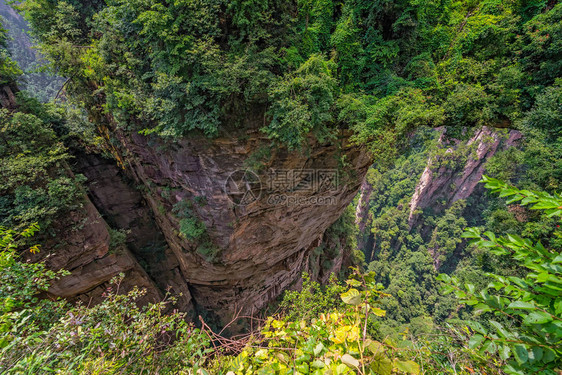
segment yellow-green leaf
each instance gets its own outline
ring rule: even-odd
[[[344,354],[341,358],[342,363],[343,363],[349,367],[354,368],[358,368],[360,364],[360,362],[349,354]]]
[[[359,291],[353,288],[351,288],[346,292],[341,294],[341,298],[344,303],[352,305],[359,305],[361,302],[361,295]]]
[[[394,364],[395,368],[396,368],[401,371],[409,374],[418,375],[420,372],[420,368],[418,364],[410,360],[407,361],[395,360]]]

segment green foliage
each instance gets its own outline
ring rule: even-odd
[[[48,228],[52,221],[64,212],[80,207],[80,198],[82,194],[79,187],[80,176],[72,176],[66,168],[65,162],[69,159],[66,149],[56,136],[52,128],[52,123],[38,116],[48,117],[50,113],[40,114],[17,112],[11,113],[4,109],[0,109],[0,134],[3,140],[0,144],[0,171],[4,178],[0,184],[0,224],[13,227],[18,226],[26,226],[37,220],[43,228]]]
[[[181,235],[187,239],[191,241],[197,241],[205,234],[206,230],[205,224],[198,220],[193,211],[193,209],[190,203],[186,201],[180,201],[174,206],[173,211],[175,215],[179,218],[179,227]]]
[[[225,367],[236,374],[257,373],[288,373],[295,370],[302,374],[323,374],[327,372],[337,374],[372,374],[389,375],[394,371],[409,374],[420,374],[420,367],[416,362],[402,358],[407,352],[397,349],[391,342],[382,343],[369,337],[366,332],[367,318],[384,316],[385,311],[378,307],[380,297],[384,295],[375,284],[373,274],[364,275],[356,270],[347,282],[348,286],[347,291],[338,295],[342,302],[338,312],[334,306],[311,319],[309,314],[306,320],[277,320],[272,317],[268,318],[261,332],[263,342],[250,343],[245,349]],[[328,291],[327,299],[333,299],[337,293],[332,289]],[[300,297],[310,296],[310,290],[306,290]]]
[[[220,254],[220,249],[212,243],[204,222],[203,222],[197,217],[191,202],[183,200],[175,204],[172,211],[179,220],[179,234],[183,237],[191,242],[195,246],[198,253],[208,261],[215,262]]]
[[[556,374],[560,369],[562,354],[562,270],[562,260],[560,243],[555,242],[552,248],[545,247],[540,241],[534,242],[514,234],[498,237],[494,233],[487,231],[482,234],[478,228],[468,228],[463,237],[472,239],[475,246],[486,248],[489,252],[501,256],[510,256],[527,270],[524,277],[506,277],[495,274],[488,274],[493,280],[486,288],[478,290],[473,284],[460,282],[457,278],[444,275],[439,276],[446,284],[443,288],[443,292],[454,292],[461,302],[470,306],[479,314],[490,313],[498,317],[508,317],[509,321],[503,323],[490,319],[485,327],[478,322],[468,322],[474,333],[469,342],[469,346],[498,356],[507,363],[505,371],[510,374],[523,374],[536,372]],[[492,178],[483,177],[487,188],[503,197],[508,197],[508,203],[518,202],[522,205],[529,205],[531,210],[542,210],[546,216],[562,218],[562,196],[517,189]],[[562,234],[558,230],[555,234],[559,239]]]
[[[293,291],[289,290],[284,293],[282,301],[279,306],[286,321],[304,321],[309,322],[313,319],[318,317],[320,314],[342,306],[342,302],[339,296],[344,291],[345,287],[337,282],[333,276],[327,286],[323,287],[317,282],[311,280],[308,274],[304,273],[302,276],[303,280],[301,291]]]
[[[152,373],[173,374],[179,371],[196,371],[200,368],[208,351],[208,339],[184,320],[183,313],[163,314],[169,301],[153,304],[141,309],[137,307],[135,300],[143,295],[140,291],[134,290],[125,295],[117,295],[110,292],[102,303],[94,307],[78,306],[70,309],[46,331],[39,331],[27,336],[22,337],[0,352],[0,366],[7,374],[24,372],[41,374],[56,371],[79,373],[102,373],[107,374],[130,373]]]
[[[188,218],[184,218],[180,220],[180,231],[182,235],[191,240],[195,240],[200,238],[204,234],[206,230],[205,226],[198,220],[192,217]]]
[[[430,328],[448,318],[466,318],[475,311],[457,309],[452,297],[437,294],[436,271],[451,273],[458,293],[487,313],[504,311],[478,333],[467,348],[456,347],[469,332],[449,330],[450,336],[427,346],[414,338],[403,344],[416,349],[425,372],[466,373],[472,359],[487,373],[509,360],[513,373],[555,368],[546,347],[558,356],[558,303],[559,269],[553,249],[559,249],[558,222],[560,207],[557,195],[531,191],[539,187],[549,192],[559,191],[561,174],[560,99],[562,3],[542,1],[366,1],[362,0],[234,1],[212,0],[164,2],[160,0],[70,1],[27,0],[22,7],[55,71],[68,78],[67,95],[104,129],[104,137],[116,131],[178,138],[193,134],[225,135],[259,128],[277,145],[301,150],[312,135],[322,142],[332,141],[340,129],[353,130],[352,142],[366,147],[381,160],[368,175],[374,189],[369,203],[365,257],[390,295],[375,301],[386,312],[384,325],[376,318],[359,314],[361,308],[378,312],[363,300],[380,287],[361,282],[345,294],[346,308],[334,283],[325,290],[306,279],[303,292],[286,295],[287,320],[271,320],[263,333],[269,339],[245,350],[233,363],[233,371],[279,370],[298,366],[311,373],[311,362],[340,372],[351,371],[387,373],[393,368],[411,373],[411,362],[386,346],[384,359],[365,348],[366,330],[359,330],[356,341],[335,343],[329,336],[344,326],[349,333],[362,324],[372,336],[411,329],[414,335],[433,332]],[[52,133],[50,121],[32,111],[16,114],[3,111],[1,117],[0,171],[7,176],[0,185],[0,223],[24,226],[32,221],[50,222],[74,204],[79,194],[74,179],[61,170],[68,155]],[[447,126],[449,135],[470,136],[466,128],[485,125],[521,128],[525,135],[521,150],[507,149],[488,165],[490,173],[520,182],[527,190],[511,189],[491,179],[487,183],[509,197],[508,205],[487,197],[449,204],[446,197],[422,212],[409,213],[408,204],[428,158],[436,172],[440,167],[456,174],[473,155],[470,147],[450,153],[447,145],[435,148],[427,134],[410,135],[424,126],[436,127]],[[174,208],[180,235],[189,240],[206,260],[216,260],[218,253],[193,207]],[[506,234],[498,238],[485,233],[481,248],[465,247],[459,234],[465,226],[485,224]],[[4,54],[0,55],[0,76],[13,81],[17,69]],[[138,366],[149,366],[135,351],[150,359],[139,339],[131,344],[131,358],[140,358]],[[130,368],[111,353],[103,371]],[[67,351],[76,357],[101,348],[82,340],[86,352]],[[339,309],[335,320],[318,318],[332,308]],[[514,210],[517,201],[538,210]],[[128,299],[106,305],[113,312]],[[528,313],[520,302],[541,308]],[[284,352],[286,344],[301,351]],[[105,346],[109,336],[99,336]],[[422,224],[411,228],[413,219]]]
[[[420,340],[380,338],[373,336],[372,325],[386,315],[380,299],[387,296],[376,283],[374,273],[364,274],[354,269],[345,286],[334,282],[324,291],[305,277],[305,287],[301,293],[288,293],[285,300],[286,314],[266,319],[259,332],[248,341],[239,355],[225,355],[223,348],[212,345],[208,332],[198,330],[185,320],[185,315],[170,309],[176,300],[169,296],[161,302],[139,307],[137,301],[145,292],[135,289],[126,294],[118,294],[122,275],[115,279],[104,295],[104,300],[95,306],[69,305],[60,301],[38,300],[37,293],[48,288],[49,281],[67,273],[46,271],[43,263],[30,263],[19,260],[14,251],[18,235],[29,237],[39,228],[34,226],[21,233],[3,230],[0,237],[0,269],[2,277],[0,292],[0,370],[5,374],[25,373],[44,374],[55,372],[85,374],[159,373],[164,374],[189,373],[285,373],[297,371],[303,374],[324,374],[328,369],[337,374],[391,374],[448,373],[453,371],[464,374],[466,366],[476,368],[480,364],[453,344],[465,335],[454,331],[451,339],[444,337],[429,345]],[[448,355],[440,355],[443,345],[447,345]],[[452,357],[456,362],[452,365],[448,362]]]
[[[12,84],[15,80],[21,73],[21,71],[17,65],[12,59],[6,47],[7,41],[7,33],[0,22],[0,85]]]
[[[329,0],[307,1],[230,2],[207,0],[198,3],[127,0],[114,1],[104,6],[96,2],[86,6],[76,2],[29,0],[22,7],[44,51],[60,74],[72,78],[67,88],[70,96],[85,106],[97,118],[103,113],[112,115],[120,129],[170,137],[182,137],[195,132],[211,136],[226,134],[233,129],[253,127],[258,123],[271,140],[293,149],[301,148],[310,134],[322,141],[329,140],[335,129],[343,127],[354,130],[356,142],[368,145],[374,156],[387,155],[383,160],[392,161],[412,131],[424,125],[461,127],[486,125],[517,126],[524,117],[531,126],[552,128],[552,124],[538,123],[531,118],[553,107],[545,102],[551,100],[556,78],[560,77],[560,25],[562,5],[536,2],[524,7],[518,2],[485,1],[425,2],[406,0],[395,2],[350,0],[339,4]],[[104,94],[102,101],[92,90]]]
[[[11,343],[20,339],[23,334],[31,334],[35,329],[43,328],[50,323],[50,318],[57,315],[64,304],[37,298],[38,294],[47,290],[51,280],[67,274],[65,271],[54,272],[46,269],[44,263],[31,263],[20,260],[16,244],[23,238],[29,238],[40,229],[36,223],[19,232],[0,227],[0,347],[0,351],[9,350]],[[35,245],[28,250],[34,253],[39,251],[39,247]]]
[[[462,241],[461,235],[467,224],[466,220],[461,216],[466,204],[464,201],[457,201],[448,209],[444,213],[435,223],[435,228],[432,234],[430,242],[428,244],[428,250],[432,256],[435,268],[438,269],[442,263],[448,259],[457,248]]]
[[[113,228],[108,228],[109,235],[110,237],[109,246],[109,250],[110,252],[114,252],[118,250],[124,245],[125,245],[127,238],[127,231],[122,229],[121,230],[111,229]]]
[[[16,252],[16,245],[19,237],[31,237],[39,228],[35,225],[19,233],[12,230],[0,229],[0,371],[5,374],[44,374],[57,372],[87,374],[94,373],[114,374],[123,373],[151,373],[174,374],[180,371],[198,371],[210,351],[208,338],[190,324],[185,321],[185,315],[177,312],[165,313],[175,300],[171,298],[139,309],[136,300],[145,293],[135,289],[127,294],[119,295],[109,289],[104,301],[93,307],[79,305],[72,308],[64,302],[37,298],[39,293],[47,290],[51,280],[69,274],[65,271],[54,272],[46,270],[44,263],[29,263],[20,259]],[[38,246],[33,246],[30,251],[38,251]],[[114,280],[118,289],[120,280]]]
[[[528,112],[522,121],[524,128],[531,129],[539,128],[545,131],[549,138],[553,140],[562,137],[562,130],[560,124],[562,124],[562,115],[559,110],[562,103],[562,79],[558,78],[555,85],[549,87],[539,94],[533,108]]]
[[[46,102],[55,97],[56,94],[64,81],[61,77],[55,77],[45,72],[44,60],[37,50],[32,47],[33,43],[29,35],[29,27],[21,15],[13,12],[8,3],[4,3],[0,5],[0,16],[2,16],[2,22],[6,30],[7,39],[5,45],[11,58],[21,70],[21,76],[15,72],[18,77],[17,81],[19,88],[26,91],[32,96],[37,98],[42,102]],[[1,75],[0,81],[6,83],[10,80],[3,81],[11,75],[4,71]],[[2,47],[0,54],[6,54]],[[16,77],[11,74],[12,79]]]
[[[402,330],[401,326],[409,323],[414,319],[429,317],[439,321],[449,316],[455,307],[451,298],[439,295],[436,280],[436,269],[449,266],[450,259],[456,259],[456,252],[460,244],[460,234],[466,223],[463,217],[464,201],[458,201],[452,206],[436,204],[432,205],[433,209],[415,213],[419,222],[411,228],[409,222],[410,202],[422,173],[430,160],[432,170],[439,170],[443,165],[455,172],[459,170],[471,150],[460,149],[453,152],[447,152],[448,146],[436,144],[437,134],[433,131],[425,131],[412,138],[409,148],[410,152],[399,157],[392,168],[379,164],[375,165],[367,174],[367,181],[373,188],[366,208],[365,231],[359,239],[360,245],[365,254],[369,269],[377,272],[377,280],[385,286],[387,291],[393,297],[383,299],[383,305],[387,313],[386,325],[389,332]]]
[[[262,129],[270,138],[286,145],[291,149],[300,147],[305,141],[307,134],[313,132],[322,143],[330,135],[325,126],[333,121],[332,110],[336,88],[336,80],[333,78],[330,65],[320,55],[313,55],[290,77],[280,82],[270,90],[273,104],[270,113],[272,120],[267,126]]]

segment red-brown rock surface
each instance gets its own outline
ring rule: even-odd
[[[144,195],[169,246],[180,266],[181,273],[190,290],[196,307],[216,313],[223,321],[227,321],[237,309],[247,313],[259,310],[275,298],[287,287],[300,279],[301,272],[307,270],[310,251],[319,245],[325,231],[340,215],[355,195],[371,161],[364,150],[349,145],[346,136],[331,144],[319,144],[312,141],[307,152],[288,152],[283,149],[274,149],[261,166],[259,173],[263,187],[259,199],[245,206],[234,205],[224,188],[227,180],[235,170],[244,170],[253,153],[269,143],[256,133],[249,131],[245,136],[212,139],[193,138],[168,144],[138,135],[121,137],[123,158],[127,172],[146,188]],[[333,200],[329,205],[307,204],[288,205],[272,203],[270,199],[275,194],[267,189],[267,173],[276,170],[338,170],[340,182],[336,189],[328,191],[294,191],[290,196],[302,198],[327,198]],[[173,208],[182,202],[188,202],[195,217],[204,223],[210,240],[217,254],[212,261],[197,251],[197,241],[191,241],[179,234],[179,219]],[[339,165],[343,155],[348,164],[344,169]]]

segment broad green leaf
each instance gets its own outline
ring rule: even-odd
[[[544,324],[549,322],[553,320],[553,318],[550,314],[540,311],[535,311],[526,316],[526,317],[523,322],[526,324]]]
[[[492,354],[495,354],[497,351],[497,346],[493,341],[489,340],[487,341],[486,341],[482,347],[482,352],[488,352]]]
[[[539,201],[530,208],[533,209],[557,209],[555,208],[561,207],[560,206],[559,202],[552,200],[545,200],[539,199]]]
[[[475,306],[474,307],[474,311],[476,315],[481,314],[485,312],[489,312],[493,310],[491,307],[485,304],[481,303],[480,303]]]
[[[514,347],[514,355],[516,360],[519,364],[523,364],[527,362],[528,360],[528,352],[526,348],[521,344],[515,344]]]
[[[323,361],[316,359],[311,363],[311,367],[314,368],[323,368],[325,367],[325,363]]]
[[[230,367],[230,369],[234,371],[238,371],[242,369],[243,368],[243,364],[247,361],[248,355],[249,354],[245,351],[244,351],[238,355],[233,361]]]
[[[394,365],[397,369],[403,372],[416,375],[420,373],[420,366],[416,363],[410,360],[407,361],[395,360]]]
[[[377,356],[377,357],[370,365],[370,369],[379,375],[391,375],[392,371],[392,361],[388,358],[384,356]]]
[[[523,205],[528,205],[526,204],[537,202],[537,198],[528,196],[523,199],[520,204]]]
[[[541,347],[533,346],[529,354],[530,354],[530,358],[531,362],[537,362],[541,360],[543,356],[543,350]]]
[[[486,335],[487,333],[486,329],[479,323],[474,321],[469,321],[468,320],[467,325],[475,331],[483,335]]]
[[[548,363],[556,359],[557,358],[559,358],[557,354],[555,353],[553,349],[549,348],[544,348],[543,358],[543,362]]]
[[[508,307],[508,308],[515,309],[520,309],[531,310],[536,308],[536,307],[533,303],[521,301],[513,301]]]
[[[343,364],[340,364],[336,367],[335,372],[336,375],[342,374],[346,374],[349,373],[349,367],[342,363]]]
[[[373,307],[372,309],[372,313],[376,315],[376,316],[383,317],[386,315],[386,311],[377,307]]]
[[[503,325],[498,322],[491,320],[490,319],[489,323],[496,328],[497,332],[501,335],[499,336],[510,339],[509,338],[513,337],[513,335],[503,327]]]
[[[376,273],[374,271],[370,271],[363,276],[366,283],[371,283],[375,281],[376,277]]]
[[[473,349],[479,347],[485,339],[485,337],[479,334],[476,334],[472,336],[469,341],[469,348]]]
[[[510,188],[504,188],[500,193],[499,197],[505,197],[510,196],[516,194],[517,194],[517,190]]]
[[[510,355],[510,348],[508,345],[504,345],[499,347],[499,354],[501,359],[504,360],[508,359]]]
[[[315,356],[317,356],[321,353],[324,348],[324,345],[322,343],[318,343],[314,349],[314,351],[313,351]]]
[[[371,352],[376,355],[384,352],[384,345],[377,341],[373,341],[369,343],[368,347]]]
[[[346,292],[341,294],[341,298],[344,303],[352,305],[358,305],[360,304],[362,299],[359,291],[353,288],[351,289],[350,289]]]
[[[349,367],[354,368],[358,368],[360,364],[360,362],[352,356],[348,354],[344,354],[341,358],[342,363],[346,364]]]
[[[266,349],[259,349],[254,355],[256,358],[261,359],[266,359],[268,356],[268,350]]]
[[[521,200],[523,199],[523,196],[519,194],[516,194],[516,195],[506,201],[506,205],[507,203],[508,205]]]

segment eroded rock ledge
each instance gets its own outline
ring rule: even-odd
[[[181,296],[175,307],[190,314],[193,319],[198,315],[216,318],[217,323],[230,321],[235,313],[246,314],[257,312],[291,286],[299,284],[302,272],[308,271],[314,279],[325,282],[332,272],[338,272],[350,258],[339,239],[326,239],[325,232],[341,215],[356,194],[371,161],[366,151],[349,143],[349,133],[343,132],[331,143],[321,144],[312,139],[304,152],[289,152],[283,148],[270,148],[270,141],[257,131],[249,130],[240,135],[211,139],[204,137],[190,137],[180,141],[166,142],[160,138],[136,134],[126,135],[118,131],[112,131],[114,158],[88,153],[81,149],[72,149],[71,170],[86,177],[83,209],[71,213],[58,223],[57,237],[44,244],[44,250],[35,260],[46,259],[49,269],[68,269],[72,273],[53,283],[49,294],[89,304],[99,302],[109,285],[109,280],[120,273],[126,273],[119,292],[126,292],[136,285],[148,291],[141,303],[160,300],[167,291]],[[281,170],[302,171],[328,170],[337,172],[340,181],[334,189],[299,189],[284,193],[302,200],[329,198],[329,204],[302,203],[289,205],[272,203],[269,198],[280,192],[267,186],[268,173]],[[268,150],[254,169],[261,179],[262,189],[258,199],[246,205],[235,205],[225,189],[226,181],[234,171],[248,169],[248,162],[255,159],[256,151]],[[186,234],[181,222],[187,218],[204,228],[204,237],[193,238]],[[115,232],[120,232],[124,239],[121,243],[112,244]]]
[[[304,198],[331,197],[333,204],[326,205],[307,204],[290,206],[268,202],[268,197],[274,193],[264,188],[256,201],[244,206],[234,205],[224,188],[226,181],[233,171],[246,169],[248,161],[255,151],[269,144],[259,133],[248,131],[244,136],[212,139],[194,138],[168,144],[157,138],[148,138],[137,134],[120,137],[122,161],[128,174],[141,186],[155,219],[179,265],[182,276],[188,286],[196,308],[212,311],[223,321],[228,321],[234,312],[248,313],[259,310],[289,286],[299,280],[302,272],[308,269],[308,261],[311,250],[319,245],[327,228],[338,219],[357,192],[371,161],[365,150],[349,145],[348,134],[341,134],[338,140],[330,144],[320,144],[311,140],[307,153],[289,152],[283,149],[274,149],[263,162],[258,173],[264,185],[269,170],[339,170],[340,183],[334,191],[294,191],[292,195]],[[189,207],[190,215],[204,224],[208,238],[206,246],[212,245],[215,253],[213,260],[201,254],[198,248],[201,241],[190,239],[180,233],[181,213],[176,212],[178,206]],[[344,168],[341,164],[342,160],[347,162]]]

